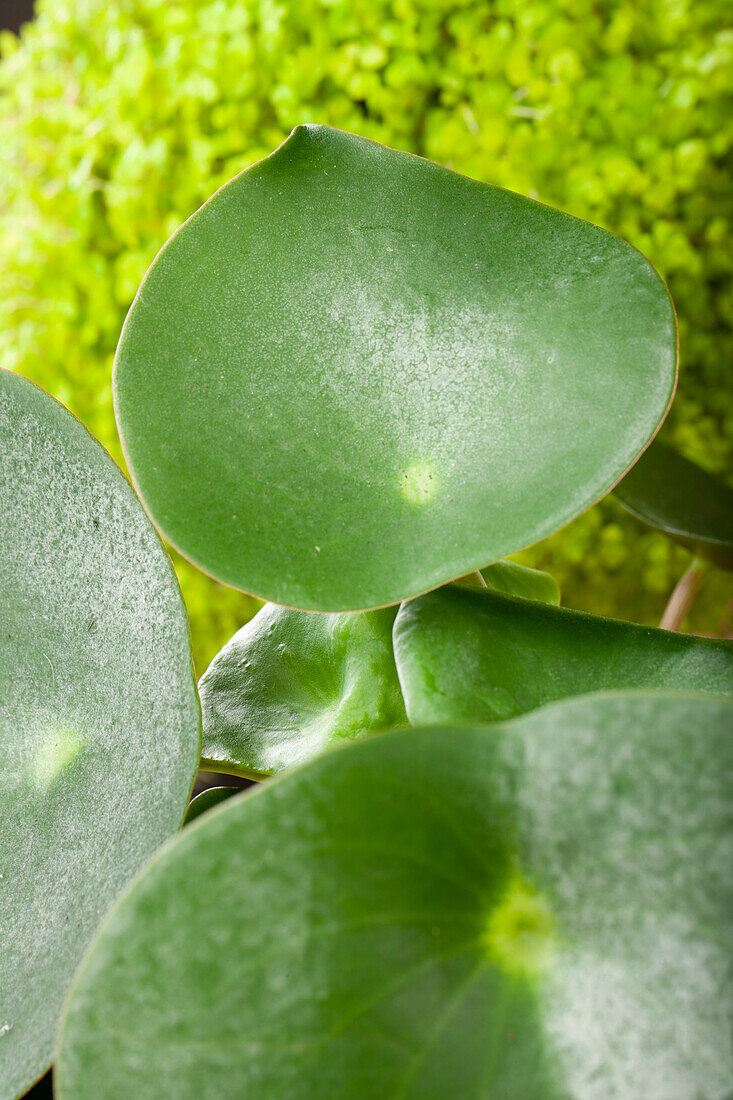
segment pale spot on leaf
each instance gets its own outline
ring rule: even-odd
[[[547,969],[552,957],[555,939],[553,914],[546,900],[519,877],[515,876],[510,882],[502,897],[490,914],[486,932],[485,943],[491,956],[505,971],[521,976],[537,977]]]
[[[63,769],[74,759],[81,747],[81,740],[75,732],[65,729],[52,731],[46,740],[41,746],[35,762],[33,771],[36,785],[45,791]]]
[[[431,467],[426,464],[422,463],[413,465],[402,472],[400,480],[400,489],[405,498],[411,503],[418,505],[426,504],[434,497],[437,486],[437,480]]]

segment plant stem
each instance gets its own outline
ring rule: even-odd
[[[692,604],[700,588],[701,578],[698,559],[694,558],[690,565],[677,583],[671,594],[660,621],[660,628],[671,631],[679,631],[690,610]]]

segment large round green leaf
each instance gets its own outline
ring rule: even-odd
[[[733,643],[699,638],[503,596],[494,592],[450,586],[403,604],[394,625],[394,651],[408,717],[412,723],[489,721],[521,714],[548,702],[593,691],[645,687],[733,694]]]
[[[195,773],[200,743],[200,718],[194,683],[186,614],[168,557],[133,493],[114,463],[77,420],[48,396],[20,376],[0,370],[0,901],[0,1099],[21,1095],[49,1065],[60,1007],[79,958],[109,904],[153,851],[180,826]]]
[[[391,635],[396,609],[350,614],[320,614],[290,610],[268,604],[227,643],[198,682],[203,720],[202,767],[259,779],[314,756],[333,741],[354,738],[372,730],[407,724],[394,658]]]
[[[665,532],[697,554],[708,558],[724,569],[733,570],[733,490],[726,484],[656,439],[615,489],[615,495],[624,507],[643,522]]]
[[[60,1100],[158,1100],[165,1095],[184,1100],[322,1100],[336,1096],[357,1100],[709,1100],[726,1096],[730,1085],[730,997],[725,982],[733,924],[730,890],[731,702],[710,697],[650,694],[577,698],[489,728],[439,728],[399,731],[342,747],[204,816],[153,861],[109,917],[75,982],[60,1038],[57,1084]]]
[[[649,263],[629,245],[601,229],[505,190],[479,183],[415,157],[327,127],[301,125],[276,152],[223,187],[168,242],[148,272],[126,322],[117,353],[114,387],[117,418],[132,478],[156,524],[182,553],[215,577],[278,603],[308,609],[340,611],[390,604],[497,560],[551,533],[609,490],[651,438],[671,399],[677,369],[674,313],[665,287]]]

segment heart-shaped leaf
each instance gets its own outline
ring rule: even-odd
[[[391,633],[396,609],[351,614],[320,614],[296,611],[268,604],[223,647],[199,682],[203,721],[202,766],[258,779],[302,762],[323,750],[331,741],[355,738],[369,731],[401,725],[407,722],[394,661]]]
[[[506,595],[558,605],[561,599],[559,585],[549,573],[526,567],[510,561],[498,561],[474,573],[461,578],[457,582],[465,587],[482,588],[486,587]]]
[[[690,461],[665,444],[655,440],[616,488],[615,496],[626,509],[645,523],[664,532],[699,555],[710,559],[722,569],[733,570],[733,492],[728,485]]]
[[[558,529],[610,489],[650,439],[670,402],[677,372],[674,312],[665,287],[649,263],[628,244],[596,227],[505,190],[465,178],[418,158],[323,126],[300,126],[276,152],[220,189],[168,242],[148,272],[125,324],[116,359],[114,387],[118,422],[131,474],[154,521],[177,548],[203,569],[228,583],[285,605],[334,612],[392,604],[506,556]]]
[[[0,370],[0,822],[0,1099],[9,1100],[23,1093],[49,1065],[60,1007],[77,963],[106,908],[153,851],[180,826],[196,770],[200,743],[200,715],[196,696],[186,615],[171,565],[156,534],[121,472],[83,426],[56,402],[22,377]]]
[[[412,600],[401,607],[394,626],[394,650],[408,717],[412,723],[489,721],[521,714],[551,701],[595,691],[641,687],[733,693],[733,646],[730,642],[702,639],[523,600],[511,599],[485,589],[475,590],[451,586]]]
[[[155,1100],[174,1094],[177,1100],[320,1100],[329,1096],[359,1100],[577,1100],[591,1098],[688,1100],[726,1096],[730,1085],[729,997],[725,982],[733,924],[729,895],[732,703],[710,697],[650,693],[577,698],[489,728],[431,728],[378,735],[329,753],[200,819],[155,860],[108,917],[76,980],[61,1033],[56,1085],[60,1100]]]

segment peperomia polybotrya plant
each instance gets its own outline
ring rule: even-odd
[[[548,535],[613,488],[648,445],[670,405],[676,377],[676,322],[665,286],[643,257],[609,233],[541,205],[346,133],[305,125],[265,160],[223,187],[165,246],[143,282],[120,339],[114,379],[116,413],[132,479],[155,527],[204,571],[270,601],[220,652],[195,691],[184,608],[161,543],[132,491],[106,454],[59,405],[18,375],[0,374],[0,715],[4,740],[0,815],[0,1100],[16,1100],[55,1060],[54,1093],[63,1100],[215,1100],[250,1096],[262,1100],[725,1100],[731,1081],[730,900],[733,653],[730,643],[612,621],[562,608],[552,578],[501,559]],[[616,492],[629,509],[720,563],[732,564],[733,536],[728,491],[655,442]],[[209,791],[194,801],[179,832],[197,765],[268,781],[255,792]]]

